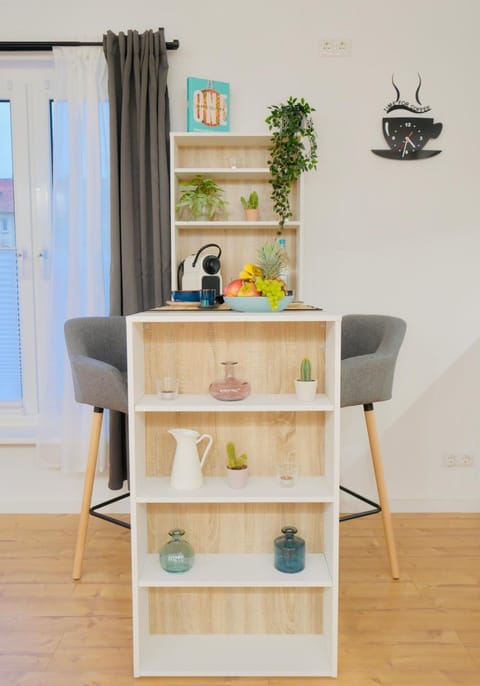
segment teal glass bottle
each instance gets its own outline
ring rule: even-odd
[[[287,573],[297,573],[304,569],[305,565],[305,542],[301,537],[297,536],[297,529],[292,526],[286,526],[281,529],[283,535],[276,538],[274,542],[274,565],[277,570]]]
[[[194,561],[194,550],[188,541],[183,538],[186,532],[182,529],[173,529],[168,532],[171,539],[164,544],[161,549],[159,554],[161,567],[166,571],[173,573],[180,573],[185,572],[192,568]]]

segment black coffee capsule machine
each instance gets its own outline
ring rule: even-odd
[[[177,272],[177,278],[178,288],[182,291],[199,291],[202,289],[214,289],[216,298],[222,295],[222,279],[220,271],[221,267],[220,258],[222,251],[219,245],[214,243],[210,243],[203,246],[195,253],[187,257],[179,264]],[[209,248],[216,248],[218,252],[214,254],[201,255]]]

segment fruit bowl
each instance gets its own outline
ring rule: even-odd
[[[273,313],[279,312],[285,309],[293,300],[293,295],[287,295],[280,299],[276,310],[272,311],[270,302],[268,298],[263,296],[225,296],[224,299],[225,303],[233,310],[241,312],[256,313],[272,312]]]

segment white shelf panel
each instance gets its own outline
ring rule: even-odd
[[[298,573],[290,574],[281,572],[274,568],[273,550],[271,554],[196,554],[194,566],[186,572],[177,574],[165,572],[160,565],[158,554],[146,554],[141,561],[138,583],[139,587],[213,587],[217,588],[230,587],[240,588],[251,587],[287,587],[291,588],[306,587],[327,588],[332,586],[332,580],[323,554],[306,554],[305,569]]]
[[[336,322],[341,320],[341,316],[330,314],[313,306],[305,305],[306,309],[289,309],[288,307],[280,312],[250,313],[216,309],[206,310],[191,308],[183,310],[155,308],[135,315],[128,315],[133,318],[134,326],[146,323],[154,323],[167,326],[171,323],[186,322],[193,324],[199,321],[203,323],[207,321],[216,322],[237,321],[254,323],[258,321],[263,322],[267,321],[273,325],[278,323],[299,321],[300,322]],[[324,343],[319,341],[319,346],[324,347]]]
[[[262,502],[266,503],[289,502],[300,502],[331,503],[335,501],[337,496],[332,490],[331,485],[325,477],[299,477],[295,486],[291,487],[282,487],[275,477],[259,477],[251,476],[246,487],[241,489],[233,489],[229,487],[223,477],[206,477],[201,488],[189,491],[170,488],[170,477],[144,477],[137,480],[135,502],[140,503],[243,503]]]
[[[227,221],[218,220],[213,221],[176,221],[175,226],[179,229],[209,229],[213,227],[220,228],[236,229],[255,228],[278,228],[278,220],[243,221],[225,220]],[[298,221],[286,221],[284,227],[286,229],[298,229],[300,225]]]
[[[268,180],[270,177],[269,167],[184,167],[186,168],[177,167],[174,171],[176,177],[180,180],[188,180],[199,174],[206,175],[210,177],[215,176],[216,179],[220,178],[224,179],[233,178],[237,180],[242,179],[264,179]]]
[[[220,401],[207,394],[179,394],[176,400],[162,400],[158,394],[146,394],[140,397],[135,404],[135,412],[262,412],[331,412],[334,408],[333,402],[324,394],[318,394],[313,402],[302,402],[298,400],[293,392],[292,394],[253,394],[240,401]]]
[[[336,677],[336,669],[329,657],[327,642],[323,635],[307,634],[231,635],[216,634],[212,635],[150,635],[141,639],[139,665],[134,676],[179,676],[183,677],[202,676],[220,677],[231,676],[296,676],[300,677],[329,676]]]

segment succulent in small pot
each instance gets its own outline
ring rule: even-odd
[[[248,473],[247,456],[244,452],[240,455],[236,454],[235,446],[233,442],[228,442],[226,447],[227,451],[226,476],[228,485],[232,488],[242,488],[246,486],[248,479]]]
[[[315,399],[317,387],[317,380],[312,379],[311,372],[311,362],[309,358],[303,358],[300,365],[300,374],[299,378],[295,380],[295,386],[297,399],[303,402],[310,402]]]
[[[258,221],[259,215],[259,208],[258,210],[259,200],[258,195],[256,191],[252,191],[247,198],[241,196],[240,200],[245,211],[245,216],[247,221]]]

